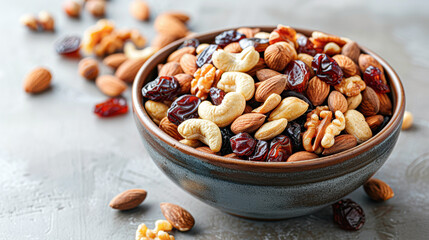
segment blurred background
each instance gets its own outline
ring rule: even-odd
[[[429,237],[429,151],[426,145],[429,133],[428,93],[429,89],[429,49],[426,42],[429,37],[429,1],[369,0],[352,1],[330,0],[323,1],[245,0],[194,1],[190,0],[147,0],[152,15],[149,22],[136,21],[129,13],[130,0],[107,0],[105,17],[115,22],[118,28],[137,28],[150,41],[155,35],[153,21],[158,14],[168,10],[180,10],[190,15],[189,27],[192,32],[204,32],[227,27],[282,24],[302,28],[315,29],[350,38],[374,51],[388,61],[402,79],[406,92],[407,110],[414,114],[415,124],[411,131],[403,132],[391,157],[376,176],[390,184],[396,196],[385,203],[373,203],[360,188],[349,196],[363,207],[367,215],[365,227],[357,232],[345,232],[333,224],[330,206],[313,215],[283,221],[269,222],[250,221],[228,215],[198,201],[177,187],[161,173],[152,162],[140,140],[131,113],[111,119],[100,119],[92,113],[94,105],[107,99],[92,83],[81,78],[77,71],[78,60],[61,57],[54,51],[53,42],[65,35],[83,36],[84,31],[98,20],[83,10],[80,19],[69,18],[62,10],[62,1],[54,0],[35,1],[16,0],[2,2],[0,21],[0,84],[0,239],[133,239],[138,225],[144,221],[150,228],[155,220],[163,218],[158,206],[160,202],[174,202],[189,210],[196,219],[196,227],[189,233],[174,233],[176,239],[421,239]],[[28,95],[21,89],[25,75],[36,66],[45,66],[53,73],[52,88],[41,95]],[[118,193],[128,188],[142,188],[148,191],[148,197],[138,209],[125,212],[114,211],[107,206],[110,199]],[[55,32],[31,32],[19,24],[21,15],[28,13],[36,14],[43,10],[50,12],[55,19]],[[130,105],[131,94],[129,88],[124,95]],[[110,69],[102,68],[101,73],[111,73]]]

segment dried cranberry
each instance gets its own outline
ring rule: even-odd
[[[201,102],[201,99],[193,95],[182,95],[174,101],[170,107],[167,112],[167,116],[169,121],[176,125],[178,125],[184,121],[188,119],[194,118],[198,118],[198,107]]]
[[[323,81],[330,85],[336,85],[340,83],[342,81],[343,73],[342,69],[341,69],[336,61],[325,54],[316,54],[314,58],[313,57],[312,66],[313,70],[317,76],[318,77]]]
[[[379,93],[386,93],[390,92],[389,86],[388,85],[384,83],[383,78],[382,79],[383,74],[379,68],[373,66],[369,66],[365,71],[363,75],[363,76],[365,83]]]
[[[292,144],[294,150],[297,151],[301,148],[302,144],[301,130],[301,126],[299,123],[295,122],[289,122],[286,128],[285,133],[291,140]]]
[[[102,103],[97,104],[94,109],[94,113],[101,117],[109,117],[124,114],[128,112],[128,108],[126,100],[123,98],[112,98]]]
[[[161,76],[159,77],[145,85],[142,89],[142,93],[143,97],[147,98],[154,101],[158,101],[173,100],[177,95],[179,93],[180,87],[178,80],[174,77],[170,76]]]
[[[303,53],[308,54],[312,56],[316,55],[317,52],[315,48],[314,47],[313,43],[305,36],[301,36],[296,40],[298,45],[297,51],[298,55],[299,53]]]
[[[248,156],[252,155],[253,152],[257,143],[257,141],[251,137],[252,136],[247,133],[239,133],[231,138],[230,140],[232,151],[238,156]]]
[[[244,38],[239,41],[239,44],[242,49],[244,49],[248,47],[254,47],[256,51],[260,52],[264,52],[265,50],[269,45],[269,41],[268,39],[256,38]]]
[[[309,106],[307,112],[309,112],[313,110],[314,108],[313,104],[309,101],[307,97],[306,97],[302,94],[297,92],[288,90],[289,91],[283,91],[281,95],[283,97],[281,98],[292,97],[296,97],[306,102]]]
[[[283,135],[279,135],[272,140],[269,152],[267,157],[267,161],[270,162],[283,162],[287,161],[287,160],[292,153],[292,147],[290,139],[287,136]]]
[[[256,145],[254,153],[249,158],[250,161],[265,161],[267,157],[269,149],[269,143],[266,141],[259,140]]]
[[[222,103],[223,99],[226,94],[224,91],[218,88],[213,87],[211,88],[210,89],[210,97],[214,105],[220,105]]]
[[[200,44],[198,39],[193,38],[191,39],[185,40],[179,47],[179,49],[186,47],[192,47],[197,48],[199,45]]]
[[[54,45],[55,49],[58,54],[70,56],[77,54],[80,48],[81,39],[77,36],[66,36],[56,41]]]
[[[298,92],[303,92],[305,89],[310,77],[310,70],[307,65],[303,62],[299,60],[293,60],[288,64],[286,68],[285,73],[287,76],[287,83],[288,89]]]
[[[214,44],[212,44],[207,47],[198,55],[197,60],[196,62],[197,66],[201,68],[204,64],[208,64],[212,63],[212,56],[215,51],[219,48],[219,46]]]
[[[245,35],[235,30],[228,30],[230,31],[225,31],[215,37],[215,43],[221,47],[223,48],[224,47],[230,43],[235,42],[237,42],[246,37]]]
[[[334,220],[342,229],[349,230],[358,230],[364,225],[365,221],[365,214],[362,208],[355,202],[350,199],[344,199],[346,200],[341,200],[333,204],[332,207],[334,216]]]
[[[220,150],[221,155],[226,155],[232,153],[232,150],[230,140],[234,135],[234,133],[228,128],[230,127],[226,127],[219,130],[221,131],[222,139],[222,143],[221,152]]]

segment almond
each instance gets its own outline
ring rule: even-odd
[[[325,82],[321,80],[316,76],[309,81],[306,91],[307,96],[314,106],[318,106],[322,104],[328,96],[330,91],[330,86]]]
[[[26,77],[24,83],[24,90],[28,93],[38,93],[43,91],[50,87],[51,80],[52,76],[50,72],[46,68],[38,67],[30,72]]]
[[[283,91],[286,86],[287,78],[286,76],[282,74],[283,75],[278,75],[271,78],[260,83],[255,92],[255,100],[259,102],[264,102],[271,94],[275,93],[280,95]]]
[[[352,59],[346,56],[342,55],[339,54],[332,57],[338,64],[343,71],[346,76],[352,76],[360,74],[359,69],[359,68]]]
[[[377,114],[379,111],[380,106],[380,102],[376,93],[371,87],[367,87],[364,91],[361,92],[362,96],[362,100],[360,106],[359,104],[358,110],[365,116],[371,116]]]
[[[127,210],[132,209],[136,207],[142,203],[145,199],[147,195],[146,191],[142,189],[131,189],[123,192],[119,194],[110,201],[109,206],[112,208],[120,210]]]
[[[213,151],[207,146],[201,146],[203,147],[198,147],[195,149],[206,153],[212,154],[216,154],[215,155],[217,154]]]
[[[188,74],[182,73],[178,74],[173,76],[178,80],[178,81],[181,88],[179,94],[186,94],[190,93],[191,85],[192,79],[193,81],[193,76]]]
[[[258,62],[252,69],[247,72],[246,73],[251,76],[254,77],[256,74],[256,72],[267,67],[265,63],[265,60],[262,58],[260,58]]]
[[[298,161],[307,160],[318,158],[318,156],[317,154],[305,151],[301,151],[293,154],[287,159],[287,162],[294,162]]]
[[[177,74],[183,73],[183,71],[179,63],[175,62],[170,62],[165,64],[164,64],[160,71],[159,70],[158,76],[173,76]]]
[[[128,59],[123,63],[119,66],[115,74],[115,76],[124,81],[128,83],[132,83],[139,70],[146,60],[144,59]]]
[[[255,34],[259,32],[260,32],[260,28],[240,28],[236,30],[238,31],[237,32],[244,34],[246,37],[247,38],[254,38]]]
[[[241,48],[239,43],[237,42],[233,42],[224,47],[224,51],[231,53],[240,53],[242,50],[242,48]]]
[[[229,158],[240,159],[242,158],[238,157],[235,153],[231,153],[223,156],[223,157]]]
[[[183,21],[179,20],[180,19],[170,14],[163,14],[161,15],[160,15],[156,18],[154,23],[154,27],[159,33],[174,36],[178,38],[181,38],[186,36],[188,32],[188,30],[186,26]]]
[[[336,111],[340,111],[343,113],[347,112],[348,106],[347,100],[344,96],[344,95],[337,91],[332,91],[329,96],[328,99],[328,104],[330,111],[334,112],[335,113]]]
[[[353,60],[357,65],[360,53],[360,48],[356,42],[351,41],[351,42],[346,43],[342,48],[341,54],[348,57]]]
[[[140,0],[134,0],[130,5],[130,14],[136,19],[141,21],[145,21],[149,19],[150,16],[149,7],[147,3],[147,2]]]
[[[195,53],[195,48],[193,47],[186,47],[179,49],[170,54],[168,58],[167,57],[167,62],[180,62],[181,58],[186,54],[190,54],[194,55]]]
[[[94,59],[90,58],[84,58],[79,62],[78,69],[79,74],[83,77],[88,80],[93,80],[98,76],[99,72],[98,62]]]
[[[289,62],[297,58],[297,54],[295,49],[292,46],[285,42],[278,42],[276,43],[271,45],[267,47],[264,53],[264,58],[265,62],[269,68],[270,68],[277,71],[282,71],[286,66]]]
[[[158,127],[170,136],[177,140],[180,140],[184,138],[178,133],[177,128],[178,126],[169,121],[167,117],[164,117],[160,122]]]
[[[360,54],[358,61],[359,66],[362,73],[364,73],[366,69],[370,66],[372,66],[377,67],[383,74],[384,72],[384,70],[382,66],[376,59],[371,56],[367,54]]]
[[[151,48],[152,47],[156,49],[159,50],[164,47],[178,39],[176,36],[164,34],[159,34],[152,40],[151,44]]]
[[[177,19],[178,20],[184,23],[188,22],[190,19],[189,15],[185,13],[178,11],[170,11],[163,13]]]
[[[195,55],[191,54],[184,54],[180,60],[180,65],[184,73],[186,73],[192,75],[197,71],[198,67],[196,63],[197,58],[196,57]]]
[[[257,113],[248,113],[240,116],[236,119],[234,121],[231,125],[231,131],[236,134],[244,132],[251,133],[255,132],[264,122],[266,118],[267,117],[263,114]]]
[[[195,222],[194,218],[193,217],[188,211],[177,205],[169,203],[161,203],[160,206],[162,213],[169,223],[170,222],[173,226],[173,227],[179,230],[180,231],[188,231],[194,226]]]
[[[377,93],[378,98],[380,102],[380,104],[379,113],[383,115],[391,115],[392,113],[392,107],[393,109],[392,103],[388,95],[384,93]]]
[[[111,97],[115,97],[121,95],[127,88],[127,86],[123,81],[116,77],[111,75],[103,75],[96,78],[96,85],[100,90],[102,92],[107,95]]]
[[[322,155],[329,155],[341,152],[354,147],[357,145],[357,140],[353,135],[347,134],[343,134],[345,135],[340,135],[335,137],[334,140],[335,142],[333,146],[329,148],[324,149],[322,153]]]
[[[366,118],[366,121],[373,132],[377,130],[381,125],[383,123],[384,119],[383,115],[375,115]]]
[[[103,59],[103,64],[113,69],[117,69],[120,65],[126,61],[127,59],[126,55],[122,53],[115,53],[117,54],[112,54],[108,56]]]
[[[261,69],[256,72],[256,75],[259,81],[264,81],[270,78],[282,74],[278,72],[270,69]]]
[[[394,193],[390,186],[383,181],[375,178],[370,178],[364,185],[364,189],[368,196],[372,199],[376,201],[385,201],[393,197]]]

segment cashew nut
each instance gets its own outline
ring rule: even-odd
[[[199,140],[209,146],[211,150],[215,152],[219,152],[221,148],[222,144],[222,136],[220,130],[218,126],[212,122],[208,120],[198,119],[188,119],[180,124],[178,127],[178,131],[185,139],[192,140]]]
[[[302,115],[307,111],[309,104],[304,101],[296,97],[288,97],[284,99],[283,99],[280,103],[273,111],[270,115],[268,120],[270,121],[285,118],[289,121],[295,120],[296,119]]]
[[[225,91],[226,92],[237,92],[241,93],[244,97],[246,101],[251,99],[253,96],[255,91],[255,87],[253,78],[249,75],[245,73],[237,72],[228,72],[223,74],[222,75],[220,81],[218,82],[217,87]]]
[[[349,110],[344,114],[345,120],[345,128],[346,132],[356,137],[358,143],[360,143],[364,142],[372,137],[372,132],[363,114],[356,110]]]
[[[209,101],[205,101],[200,104],[198,108],[198,113],[201,118],[207,120],[214,122],[217,126],[222,127],[228,126],[230,124],[238,117],[243,113],[246,106],[246,101],[242,94],[237,92],[231,92],[226,94],[220,105],[214,105]]]
[[[167,116],[167,112],[169,107],[165,104],[160,102],[156,102],[151,100],[147,100],[145,104],[145,108],[147,112],[153,121],[158,125],[163,118]]]
[[[254,47],[248,47],[240,53],[230,53],[220,49],[214,52],[212,57],[214,65],[219,69],[225,72],[246,72],[252,69],[258,62],[260,58],[259,54]]]
[[[124,47],[124,52],[127,58],[132,59],[143,59],[147,60],[148,59],[153,55],[155,54],[157,50],[155,48],[151,47],[147,47],[143,49],[139,50],[138,50],[132,42],[127,42]]]

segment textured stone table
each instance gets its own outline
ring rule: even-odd
[[[99,119],[92,112],[93,105],[106,99],[91,82],[83,80],[77,73],[77,60],[64,59],[55,54],[52,45],[55,40],[64,34],[78,34],[97,21],[85,13],[80,20],[68,19],[61,11],[61,1],[50,0],[40,1],[2,1],[0,52],[0,239],[133,239],[138,224],[145,222],[152,227],[155,220],[162,218],[158,204],[163,201],[176,203],[188,209],[196,219],[196,227],[189,234],[175,233],[176,239],[417,239],[427,239],[429,232],[429,152],[428,144],[429,128],[428,96],[429,84],[429,45],[429,1],[343,1],[339,0],[319,1],[281,1],[236,0],[198,1],[150,0],[154,15],[165,10],[184,10],[192,15],[191,28],[197,32],[238,25],[274,25],[278,23],[299,27],[314,28],[352,38],[383,56],[396,70],[403,80],[407,95],[407,108],[415,114],[415,125],[411,131],[403,132],[391,157],[376,176],[388,182],[395,191],[395,197],[385,203],[373,203],[360,188],[348,196],[362,205],[368,218],[363,229],[357,232],[345,232],[332,223],[331,209],[328,207],[313,215],[283,221],[269,222],[250,221],[234,217],[203,204],[178,188],[155,167],[143,146],[133,121],[132,114],[110,119]],[[37,65],[47,66],[53,73],[53,88],[45,93],[33,97],[22,92],[22,81],[27,72]],[[18,25],[20,14],[47,10],[53,12],[57,21],[57,31],[53,33],[31,33]],[[149,192],[146,202],[137,209],[125,212],[114,211],[106,205],[114,195],[128,188],[143,188]],[[134,21],[128,14],[129,0],[112,1],[108,5],[107,16],[115,21],[119,27],[136,27],[149,37],[155,36],[151,24]],[[130,91],[124,95],[130,99]]]

